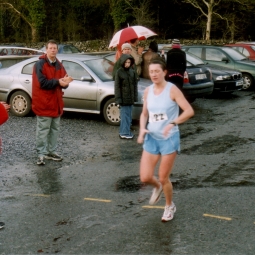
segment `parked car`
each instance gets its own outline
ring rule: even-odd
[[[78,48],[71,44],[58,44],[58,53],[61,54],[73,54],[76,53],[74,54],[84,53],[78,49]],[[45,45],[42,49],[41,47],[41,51],[46,52],[46,47]]]
[[[243,85],[242,89],[244,90],[251,89],[255,84],[255,62],[248,60],[246,56],[235,50],[229,47],[223,46],[199,45],[193,45],[191,46],[181,46],[185,51],[193,54],[200,58],[206,63],[238,71],[242,73],[243,79]]]
[[[19,62],[32,57],[36,55],[41,55],[45,52],[31,48],[22,47],[18,47],[14,45],[3,45],[1,46],[0,47],[0,68],[5,68],[15,64]]]
[[[236,71],[227,69],[225,69],[222,67],[220,67],[208,64],[205,64],[201,59],[190,53],[186,52],[187,64],[187,70],[189,70],[189,65],[194,65],[198,67],[205,67],[210,68],[211,71],[214,84],[214,92],[222,92],[231,93],[238,90],[241,90],[243,86],[243,80],[241,72]]]
[[[83,55],[73,54],[75,55],[61,54],[57,57],[63,64],[68,74],[74,78],[74,80],[64,92],[63,101],[64,99],[64,111],[83,112],[98,114],[102,114],[107,122],[112,125],[119,125],[120,121],[119,105],[115,103],[114,94],[114,83],[112,79],[112,75],[113,65],[111,61],[97,56]],[[11,106],[11,113],[17,116],[25,116],[29,114],[31,110],[32,80],[32,70],[35,63],[38,59],[38,57],[34,57],[23,61],[5,69],[0,69],[0,101],[7,101]],[[143,104],[142,99],[144,89],[151,84],[148,80],[140,79],[138,86],[138,102],[134,104],[133,111],[133,119],[139,119]]]
[[[203,97],[211,94],[213,91],[214,84],[213,83],[211,71],[208,67],[204,66],[199,66],[199,67],[191,63],[188,63],[187,68],[187,70],[184,75],[184,79],[183,92],[185,96],[188,100],[189,102],[193,102],[196,98]],[[115,53],[109,53],[111,54],[107,54],[104,58],[110,61],[114,64],[115,58]]]
[[[214,92],[224,92],[231,93],[238,90],[241,90],[243,85],[243,80],[242,75],[240,72],[213,65],[205,64],[203,60],[188,52],[186,52],[187,66],[187,70],[193,65],[199,67],[199,66],[204,67],[210,68],[211,71],[214,84]],[[164,50],[164,58],[167,59],[167,52],[170,48],[171,50],[171,45],[164,45],[159,53],[160,55]]]
[[[251,60],[255,60],[255,44],[243,43],[236,43],[234,44],[229,44],[223,45],[229,47],[230,47],[238,51],[244,55]]]
[[[6,45],[7,46],[0,46],[0,56],[7,56],[12,55],[19,56],[36,55],[42,55],[44,53],[43,51],[31,48],[21,47],[14,46],[10,46]]]

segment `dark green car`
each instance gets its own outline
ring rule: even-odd
[[[243,87],[242,89],[245,90],[250,89],[255,87],[255,62],[247,59],[247,57],[235,50],[231,48],[227,47],[216,46],[204,45],[193,45],[191,46],[182,46],[182,49],[195,55],[200,58],[206,63],[226,68],[236,70],[241,72],[244,80]]]

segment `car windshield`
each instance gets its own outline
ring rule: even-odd
[[[102,81],[112,81],[112,73],[114,65],[114,63],[106,59],[104,59],[100,58],[102,59],[96,59],[83,61]]]
[[[238,51],[235,50],[229,47],[226,47],[222,48],[223,51],[230,55],[233,59],[234,60],[243,60],[247,59],[247,57]]]
[[[80,53],[81,51],[79,49],[72,45],[67,46],[70,48],[72,53]]]
[[[191,63],[193,65],[204,65],[204,63],[201,59],[190,53],[187,53],[186,51],[186,56],[187,62]],[[188,63],[187,64],[188,66]]]

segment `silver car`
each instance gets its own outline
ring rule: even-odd
[[[74,55],[60,54],[56,57],[62,62],[69,76],[72,76],[74,80],[64,92],[64,111],[82,112],[98,114],[102,114],[107,122],[112,125],[119,125],[120,119],[119,105],[115,104],[114,93],[114,82],[112,78],[113,63],[105,58],[97,56],[81,55]],[[22,117],[28,115],[31,111],[32,79],[32,73],[33,67],[38,58],[39,57],[34,57],[16,64],[8,68],[0,69],[0,101],[7,101],[11,106],[11,110],[12,114]],[[139,119],[143,104],[142,99],[144,89],[152,83],[148,80],[144,79],[140,79],[138,86],[138,102],[135,103],[133,109],[133,119]]]

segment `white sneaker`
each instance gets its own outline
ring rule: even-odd
[[[163,191],[161,182],[160,184],[160,188],[155,188],[153,189],[151,197],[149,201],[149,204],[152,205],[156,204],[160,199],[162,191]]]
[[[176,207],[172,201],[172,205],[170,206],[165,206],[165,208],[162,218],[162,222],[166,222],[172,220],[174,216],[174,214],[176,211]]]

